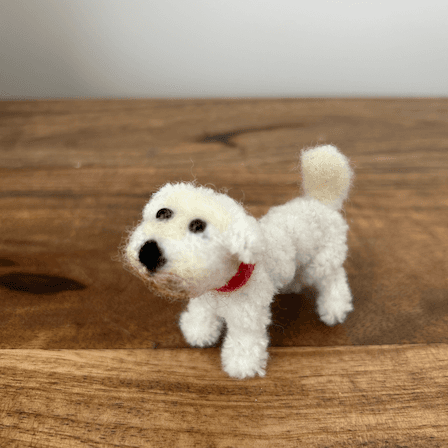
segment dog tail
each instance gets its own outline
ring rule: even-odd
[[[340,210],[344,201],[347,199],[349,190],[353,182],[354,174],[349,162],[349,159],[345,156],[333,145],[326,145],[308,149],[302,150],[301,158],[302,178],[302,184],[305,196],[314,198],[336,210]]]

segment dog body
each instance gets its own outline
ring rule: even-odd
[[[305,196],[296,198],[283,205],[272,207],[266,215],[257,220],[246,213],[243,206],[224,194],[189,183],[167,184],[156,193],[144,208],[142,221],[132,233],[124,251],[124,262],[146,282],[155,293],[172,298],[189,300],[187,308],[180,317],[180,327],[186,340],[190,345],[202,347],[214,344],[219,338],[225,320],[228,331],[221,352],[223,368],[230,376],[240,379],[257,375],[264,376],[268,357],[267,348],[269,343],[267,329],[271,321],[270,305],[277,292],[299,292],[304,285],[314,285],[318,291],[317,311],[322,321],[328,325],[342,323],[353,308],[351,295],[343,265],[347,255],[347,236],[348,226],[339,211],[348,194],[353,176],[348,160],[333,146],[328,145],[302,152],[302,180]]]

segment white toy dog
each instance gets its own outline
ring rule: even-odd
[[[246,213],[242,205],[226,195],[207,188],[189,183],[167,184],[154,194],[143,210],[143,219],[131,234],[123,252],[124,263],[145,281],[153,292],[167,297],[190,300],[180,319],[180,327],[186,340],[190,345],[202,347],[214,344],[218,339],[225,319],[228,331],[221,352],[223,368],[230,376],[242,379],[257,374],[264,377],[268,356],[268,341],[267,328],[271,321],[270,305],[277,292],[299,292],[303,285],[314,285],[317,289],[317,312],[324,323],[331,325],[343,322],[349,312],[353,310],[352,299],[343,264],[347,254],[347,236],[348,226],[339,211],[347,197],[353,178],[353,173],[347,158],[332,145],[302,151],[302,182],[305,196],[296,198],[283,205],[272,207],[267,214],[258,220]]]

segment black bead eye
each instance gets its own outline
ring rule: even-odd
[[[173,214],[173,211],[167,208],[163,208],[159,210],[156,215],[156,218],[162,220],[167,220],[171,218]]]
[[[201,233],[205,231],[207,224],[206,222],[200,219],[194,219],[196,220],[192,220],[189,225],[189,230],[193,233]]]

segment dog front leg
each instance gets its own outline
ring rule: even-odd
[[[186,341],[192,346],[203,347],[213,345],[218,339],[220,335],[223,323],[218,317],[212,306],[213,299],[206,294],[205,295],[191,299],[186,310],[181,314],[179,324]]]
[[[224,341],[221,354],[222,363],[224,371],[232,377],[241,379],[255,376],[257,374],[264,377],[268,358],[267,348],[269,343],[267,328],[270,322],[270,310],[268,306],[261,309],[256,307],[252,310],[248,307],[241,306],[241,309],[235,309],[231,315],[225,317],[228,329],[225,341]]]

